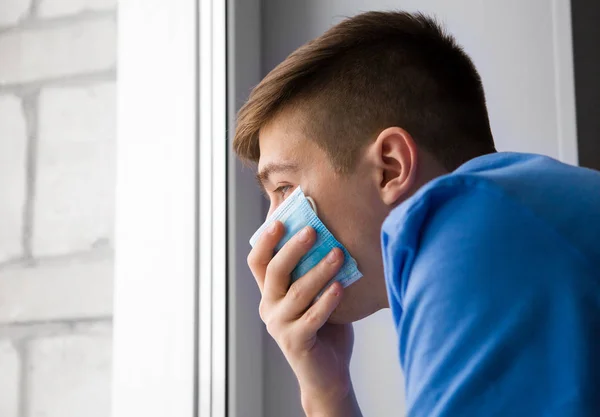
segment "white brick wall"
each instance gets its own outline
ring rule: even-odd
[[[112,288],[113,262],[108,253],[92,254],[74,259],[66,258],[44,261],[35,267],[17,265],[4,269],[0,275],[0,324],[26,322],[41,322],[55,320],[70,320],[99,317],[110,317],[112,313]]]
[[[27,138],[26,125],[20,100],[16,96],[0,95],[0,263],[22,254],[21,236],[23,225],[23,207],[25,202],[26,184],[26,160]]]
[[[115,21],[112,17],[103,19],[78,21],[62,26],[33,30],[13,31],[0,35],[0,56],[2,60],[0,67],[0,84],[20,83],[42,79],[68,76],[96,71],[106,70],[114,67],[116,58],[116,34]]]
[[[20,360],[17,352],[12,344],[8,341],[0,341],[0,416],[5,417],[18,417],[19,401],[20,371]]]
[[[89,250],[97,241],[112,240],[113,233],[115,172],[115,86],[111,83],[79,88],[51,88],[42,91],[39,104],[38,178],[36,184],[36,206],[34,225],[33,252],[35,256],[62,254],[76,251]]]
[[[40,3],[38,14],[43,17],[54,17],[74,14],[86,11],[110,10],[116,6],[116,0],[44,0]]]
[[[79,330],[79,334],[63,335],[39,339],[31,342],[28,348],[29,360],[28,394],[30,403],[29,410],[30,416],[43,417],[110,417],[111,338],[110,328],[104,325],[85,330]]]
[[[29,9],[31,4],[31,0],[2,0],[0,3],[0,27],[5,26],[11,26],[17,24],[27,13]]]
[[[115,174],[115,130],[116,0],[0,0],[0,417],[110,417],[110,392],[112,289],[113,265],[112,251]]]

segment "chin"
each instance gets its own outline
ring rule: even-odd
[[[373,314],[383,308],[382,306],[378,306],[373,303],[372,300],[366,299],[361,299],[361,297],[356,297],[353,291],[350,290],[352,286],[346,290],[340,303],[331,315],[327,322],[334,324],[349,324],[360,320]]]

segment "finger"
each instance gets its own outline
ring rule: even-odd
[[[296,266],[303,255],[307,253],[314,243],[316,239],[316,233],[312,227],[306,226],[287,242],[285,244],[271,260],[268,265],[264,285],[264,296],[272,300],[278,300],[286,296],[290,282],[290,274]]]
[[[343,253],[339,248],[335,248],[325,257],[318,264],[302,277],[291,285],[285,297],[283,308],[285,312],[291,316],[297,317],[303,314],[318,294],[331,280],[339,270],[343,263]]]
[[[263,291],[264,281],[267,267],[273,256],[274,249],[283,236],[285,231],[283,225],[280,221],[275,221],[272,225],[267,228],[260,236],[254,247],[250,252],[247,258],[247,262],[262,294]]]
[[[316,333],[327,321],[342,299],[343,289],[342,285],[336,281],[325,290],[317,302],[310,307],[297,322],[299,326],[298,334],[302,339],[313,337]]]

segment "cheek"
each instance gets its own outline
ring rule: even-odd
[[[321,204],[317,201],[317,205],[319,217],[338,240],[349,249],[357,240],[357,232],[360,227],[360,220],[354,201],[338,200],[329,205]]]
[[[326,182],[309,182],[312,186],[307,188],[306,193],[315,200],[319,217],[336,238],[356,257],[361,244],[370,238],[363,239],[372,227],[372,223],[369,212],[373,206],[367,185],[363,183],[361,179],[355,178],[344,180],[331,175]]]
[[[335,202],[331,202],[331,208],[319,207],[319,216],[338,241],[342,243],[363,269],[369,263],[371,258],[379,259],[376,253],[379,249],[380,229],[385,213],[380,211],[376,201],[368,201],[368,196],[364,196],[363,199],[346,197]]]

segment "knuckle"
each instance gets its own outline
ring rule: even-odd
[[[262,299],[260,303],[258,308],[260,317],[264,324],[272,328],[276,327],[275,326],[275,322],[278,316],[273,310],[273,305],[263,300]]]
[[[266,266],[265,273],[268,276],[276,276],[278,273],[279,268],[277,262],[274,262],[272,261]]]
[[[310,309],[305,313],[304,318],[305,321],[308,325],[313,326],[319,322],[319,315],[312,309]]]
[[[265,271],[266,275],[272,275],[273,271],[275,268],[274,262],[271,261],[266,267]]]
[[[297,284],[294,284],[289,287],[288,291],[288,295],[292,301],[297,301],[302,298],[303,292],[301,286]]]
[[[259,315],[262,321],[266,323],[267,311],[267,307],[263,301],[261,301],[259,305]]]
[[[265,322],[267,331],[273,338],[277,338],[277,336],[279,333],[279,324],[276,320],[270,319],[269,319]]]
[[[248,254],[247,259],[247,264],[252,268],[256,263],[256,256],[254,252],[252,251]]]
[[[264,322],[266,326],[267,333],[273,336],[272,327],[272,323],[269,321],[264,321]]]

